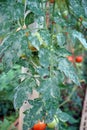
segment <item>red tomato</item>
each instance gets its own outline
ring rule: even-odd
[[[33,126],[33,130],[45,130],[46,128],[46,124],[43,122],[39,122],[37,123]]]
[[[54,0],[50,0],[50,3],[54,3],[56,1]]]
[[[74,57],[73,56],[69,56],[67,57],[70,62],[73,62],[74,61]]]
[[[83,61],[83,57],[81,56],[76,56],[75,60],[77,63],[81,63]]]

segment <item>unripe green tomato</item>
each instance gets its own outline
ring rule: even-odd
[[[68,11],[66,9],[63,13],[63,17],[66,18],[68,18]]]
[[[77,24],[78,28],[79,27],[83,24],[82,23],[78,21]]]
[[[50,128],[55,128],[59,122],[58,118],[56,117],[58,116],[55,116],[52,122],[51,122],[46,125]]]

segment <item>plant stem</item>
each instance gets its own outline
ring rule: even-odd
[[[73,87],[71,94],[68,96],[66,100],[59,105],[59,108],[64,105],[68,102],[70,101],[70,99],[77,88],[79,86],[74,86],[76,87]]]
[[[23,1],[25,2],[24,5],[24,24],[25,26],[25,22],[26,14],[26,10],[27,0]]]
[[[54,76],[53,75],[53,68],[54,64],[53,59],[54,58],[53,55],[53,47],[54,49],[53,40],[54,29],[54,25],[52,23],[51,34],[51,40],[50,53],[51,51],[50,56],[50,77]],[[54,21],[54,17],[55,5],[55,1],[53,5],[52,20]]]

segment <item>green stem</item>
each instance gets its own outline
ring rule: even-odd
[[[76,87],[73,87],[71,94],[68,96],[66,100],[59,105],[59,108],[64,105],[68,102],[70,101],[70,99],[77,88],[79,86],[74,86]]]
[[[27,0],[25,0],[24,3],[24,26],[25,24],[26,12]]]
[[[54,52],[53,51],[54,46],[53,43],[53,39],[54,29],[54,25],[52,23],[51,34],[51,41],[50,45],[51,43],[50,49],[50,53],[51,51],[50,56],[50,77],[54,76],[53,75],[53,68],[54,64],[53,59],[54,58],[53,55]],[[53,5],[52,20],[54,21],[54,16],[55,6],[55,2]]]
[[[49,26],[48,23],[49,25],[48,21],[49,23],[49,2],[46,2],[45,7],[46,5],[46,11],[45,9],[46,13],[44,19],[45,17],[45,25],[44,25],[47,30]]]

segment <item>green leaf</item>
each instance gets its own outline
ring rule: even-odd
[[[1,56],[4,54],[2,62],[3,62],[4,66],[4,70],[8,71],[11,67],[12,69],[12,66],[16,63],[20,62],[21,59],[19,58],[23,55],[26,55],[24,56],[29,57],[31,54],[30,50],[28,48],[27,38],[23,35],[25,35],[25,32],[22,30],[18,31],[20,32],[15,32],[15,33],[10,35],[3,40],[1,45],[0,48],[1,52]],[[28,61],[27,60],[24,62],[27,62],[27,64],[29,64]]]
[[[27,26],[32,23],[34,22],[34,13],[30,12],[30,14],[29,12],[25,19],[25,23]]]
[[[63,18],[62,20],[62,17],[57,15],[55,16],[54,17],[54,21],[57,23],[57,29],[59,29],[58,31],[62,30],[59,28],[58,28],[59,26],[58,25],[62,26],[66,26],[67,24]],[[59,10],[58,11],[59,13]]]
[[[17,87],[15,91],[16,91],[14,97],[14,105],[16,109],[20,108],[23,104],[25,100],[28,100],[28,94],[31,93],[32,93],[32,89],[36,87],[36,83],[34,79],[30,78],[31,79],[28,78],[26,79]]]
[[[75,15],[79,16],[84,14],[84,10],[82,6],[81,7],[81,3],[80,5],[78,0],[71,0],[69,1],[71,9],[75,14]]]
[[[32,35],[28,37],[28,39],[31,45],[33,45],[38,51],[40,48],[40,42],[37,37],[37,36]]]
[[[56,53],[59,57],[63,57],[61,56],[65,57],[69,55],[71,55],[71,54],[67,49],[58,47]]]
[[[75,84],[80,85],[79,80],[75,72],[75,70],[73,66],[68,60],[64,58],[60,58],[58,61],[58,67],[61,72],[62,72],[75,83]]]
[[[48,30],[44,30],[46,29],[42,30],[39,30],[40,35],[43,41],[43,44],[47,45],[46,46],[50,44],[51,43],[50,32],[49,34]]]
[[[78,128],[79,127],[72,126],[67,129],[69,130],[77,130]]]
[[[4,130],[8,128],[9,128],[10,124],[10,123],[7,119],[3,119],[5,120],[3,121],[1,127],[0,125],[0,130]]]
[[[28,2],[28,6],[31,11],[35,14],[40,16],[44,15],[44,12],[40,6],[40,4],[38,0],[33,0],[35,1],[29,0]]]
[[[39,56],[40,64],[44,67],[48,68],[50,64],[50,53],[48,49],[44,48],[41,48],[43,49],[40,49],[38,56]]]
[[[64,76],[62,72],[61,74],[61,71],[57,70],[53,73],[55,73],[56,79],[60,87],[60,84],[62,84],[64,80]]]
[[[85,39],[83,34],[74,30],[72,36],[73,34],[73,37],[78,39],[85,48],[87,48],[87,44],[86,39]]]
[[[83,0],[82,3],[83,8],[84,8],[85,15],[87,18],[87,1],[85,0]]]
[[[9,73],[2,73],[2,75],[0,75],[0,85],[1,83],[0,91],[5,90],[14,89],[14,87],[12,89],[12,83],[13,85],[14,86],[14,82],[13,81],[15,78],[15,83],[19,80],[18,75],[19,77],[21,70],[20,72],[20,68],[18,65],[19,68],[15,68],[15,70],[11,70],[7,72]],[[14,65],[14,67],[15,67],[15,66]],[[16,87],[16,86],[15,85],[15,87]]]
[[[43,97],[44,100],[48,100],[53,98],[53,100],[56,99],[54,100],[58,99],[58,98],[60,95],[60,90],[58,84],[57,78],[53,77],[55,78],[50,79],[52,78],[49,78],[45,80],[42,81],[40,85],[40,87],[38,91],[40,92]]]
[[[8,2],[2,3],[1,9],[1,13],[3,16],[3,11],[5,11],[4,17],[5,16],[7,16],[3,18],[6,18],[8,21],[8,19],[15,20],[20,18],[23,17],[23,12],[24,6],[20,3],[16,3],[15,1],[13,2]]]
[[[49,76],[49,72],[47,68],[43,68],[39,67],[40,68],[36,68],[38,69],[36,70],[42,78],[47,77],[45,76]]]
[[[40,120],[42,120],[42,115],[43,117],[42,110],[42,104],[43,104],[41,100],[42,99],[36,99],[32,101],[31,100],[32,104],[33,107],[26,111],[25,114],[23,127],[29,128],[27,129],[34,127],[32,126]],[[30,103],[30,102],[29,101],[29,103]]]
[[[65,44],[65,36],[61,33],[60,32],[57,36],[58,45],[61,47],[62,46]]]
[[[84,21],[83,19],[82,24],[86,29],[87,27],[87,21]]]
[[[71,124],[76,123],[77,123],[77,119],[76,121],[73,117],[66,113],[61,111],[59,108],[56,113],[59,120],[63,122],[67,122],[67,121],[71,123]]]

